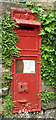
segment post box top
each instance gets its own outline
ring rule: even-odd
[[[24,8],[17,8],[11,7],[11,10],[23,12],[27,13],[26,12],[32,13],[31,10]]]
[[[39,22],[35,20],[38,19],[34,16],[38,13],[32,13],[31,10],[24,8],[25,9],[19,8],[15,8],[13,7],[11,8],[12,12],[12,17],[14,17],[16,22],[17,23],[21,25],[21,24],[25,25],[29,25],[33,26],[31,25],[36,26],[40,26],[42,24]]]

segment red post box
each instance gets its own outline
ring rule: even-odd
[[[38,94],[41,89],[41,80],[40,67],[41,67],[39,63],[37,62],[39,62],[41,57],[39,53],[40,52],[41,40],[41,36],[37,34],[39,34],[41,29],[41,25],[40,22],[36,21],[36,18],[34,13],[31,13],[31,11],[26,9],[12,8],[11,7],[12,11],[12,17],[14,17],[17,24],[18,25],[21,27],[17,28],[16,29],[17,33],[16,33],[20,39],[17,44],[17,47],[21,48],[22,50],[20,54],[21,54],[21,57],[15,57],[13,63],[12,67],[13,79],[11,82],[12,99],[14,101],[16,101],[16,106],[18,107],[13,107],[12,112],[14,113],[18,113],[21,109],[21,112],[29,111],[33,112],[34,111],[40,111],[41,109],[41,101],[39,97],[38,98]]]

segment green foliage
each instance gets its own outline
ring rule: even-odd
[[[41,71],[42,79],[46,82],[44,83],[50,85],[54,88],[56,88],[56,76],[55,72],[56,66],[55,55],[55,51],[56,43],[55,45],[56,33],[55,35],[56,27],[56,18],[55,14],[56,16],[56,11],[54,11],[50,10],[45,12],[42,8],[41,9],[39,5],[38,2],[36,6],[31,2],[28,1],[26,4],[28,5],[26,6],[30,6],[29,7],[33,13],[37,13],[38,14],[34,16],[38,17],[37,21],[40,20],[41,22],[42,29],[40,34],[38,35],[41,35],[42,40],[41,53],[40,54],[42,58],[41,59]]]
[[[44,79],[44,84],[46,85],[50,85],[54,88],[56,88],[56,72],[55,74],[56,64],[55,55],[56,55],[55,51],[56,45],[55,41],[56,37],[55,30],[56,32],[56,11],[54,11],[50,10],[45,12],[41,7],[40,9],[40,6],[37,2],[37,5],[33,4],[33,3],[28,1],[26,4],[32,12],[33,13],[37,13],[35,16],[37,17],[37,21],[41,21],[41,28],[42,26],[41,33],[38,35],[41,35],[42,41],[41,52],[39,53],[41,56],[41,73],[40,71],[43,81]],[[44,91],[41,91],[41,100],[43,105],[46,105],[47,103],[52,101],[53,99],[54,101],[55,96],[54,92],[49,92],[48,89]]]
[[[16,46],[19,39],[20,39],[16,34],[15,27],[18,27],[11,17],[10,16],[9,14],[7,17],[2,18],[2,58],[4,66],[5,71],[7,68],[8,70],[10,66],[11,69],[12,61],[13,59],[14,61],[14,56],[20,57],[18,56],[20,56],[19,51],[21,49]],[[8,73],[6,71],[5,77],[4,75],[2,79],[3,81],[8,80],[8,84],[4,82],[2,82],[2,85],[3,87],[7,85],[9,86],[10,85],[10,81],[12,78],[12,74],[10,69]]]
[[[0,35],[2,38],[2,59],[4,67],[4,72],[5,74],[2,78],[2,87],[4,87],[8,86],[10,89],[10,84],[12,79],[12,75],[11,70],[12,60],[14,60],[14,56],[19,57],[20,56],[19,52],[20,54],[19,50],[22,50],[16,46],[19,39],[20,39],[16,34],[15,28],[18,27],[11,17],[9,14],[8,16],[4,17],[1,19],[2,28],[1,32],[2,30],[2,36]],[[6,99],[3,98],[5,110],[3,110],[3,115],[7,115],[11,116],[12,115],[11,111],[12,109],[12,105],[13,107],[14,103],[15,102],[11,101],[11,97],[10,93],[4,98]]]
[[[41,91],[41,93],[37,95],[39,96],[40,94],[41,98],[40,96],[42,104],[45,106],[49,103],[56,98],[56,95],[55,97],[54,92],[47,91],[49,90],[47,88],[45,91]]]
[[[19,39],[19,37],[15,35],[16,33],[17,32],[12,30],[16,28],[14,27],[18,27],[17,26],[10,16],[8,15],[7,17],[3,18],[2,19],[2,56],[3,62],[5,66],[5,68],[7,68],[11,66],[12,65],[12,61],[14,56],[19,56],[17,57],[21,56],[18,54],[20,49],[16,47],[17,42]]]
[[[15,107],[15,101],[11,101],[11,96],[10,91],[6,97],[5,96],[3,107],[4,105],[3,115],[5,116],[9,115],[11,117],[13,115],[11,111],[12,111],[12,107]]]
[[[10,87],[11,80],[13,79],[12,76],[12,74],[10,70],[9,72],[5,72],[5,74],[2,78],[2,87],[10,86],[8,87]]]

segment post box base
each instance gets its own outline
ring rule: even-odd
[[[22,107],[20,110],[18,107],[14,108],[12,108],[12,113],[17,113],[30,112],[34,112],[41,111],[41,107],[39,108],[35,106],[34,107],[30,107],[26,106],[27,107]]]

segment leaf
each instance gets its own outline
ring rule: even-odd
[[[34,8],[30,11],[33,13],[37,13],[37,12]]]
[[[40,34],[38,35],[45,35],[46,34],[44,30],[42,29]]]
[[[48,27],[46,27],[45,30],[50,33],[51,31],[52,30]]]

